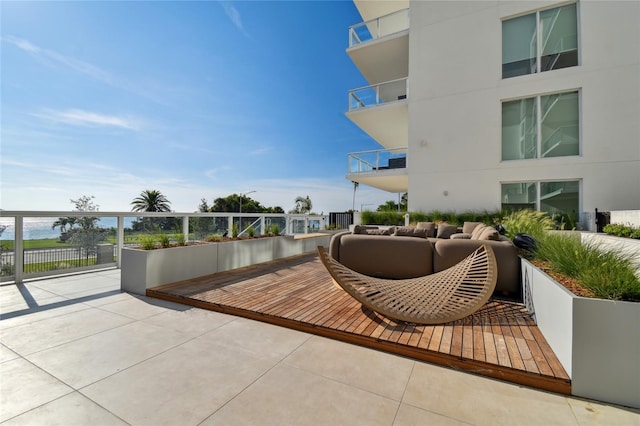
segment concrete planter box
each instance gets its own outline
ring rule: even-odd
[[[123,247],[121,257],[121,287],[123,291],[144,295],[149,288],[264,262],[314,251],[318,245],[328,246],[330,235],[320,235],[318,236],[296,239],[286,236],[240,240],[152,250],[145,250]]]
[[[640,409],[640,303],[625,302],[577,297],[548,275],[526,260],[522,259],[522,280],[525,303],[532,314],[539,328],[572,380],[572,395],[633,407]]]

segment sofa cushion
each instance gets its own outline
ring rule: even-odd
[[[477,239],[480,240],[493,240],[498,241],[500,240],[500,236],[497,230],[489,226],[487,226],[480,234]]]
[[[455,233],[450,236],[450,239],[471,239],[471,234],[469,233]]]
[[[406,238],[391,236],[383,236],[349,234],[340,236],[339,258],[335,258],[345,266],[357,272],[367,275],[381,278],[398,279],[413,278],[433,273],[433,250],[431,242],[424,238]]]
[[[471,239],[473,240],[477,240],[478,238],[484,230],[485,229],[487,228],[487,225],[483,224],[476,226],[471,233]]]
[[[448,223],[444,222],[439,224],[438,224],[436,237],[440,239],[446,239],[450,238],[451,235],[457,233],[457,226],[453,225],[449,225]]]
[[[474,229],[478,226],[480,225],[484,225],[484,223],[480,222],[464,222],[463,225],[462,229],[462,233],[467,234],[471,234]]]
[[[394,227],[390,227],[386,229],[380,229],[379,227],[375,226],[360,225],[356,225],[353,230],[353,234],[379,235],[392,235],[395,229]]]
[[[427,237],[434,238],[435,238],[436,234],[436,230],[435,223],[433,222],[418,222],[416,226],[416,228],[421,229],[426,229],[427,231]]]
[[[398,236],[407,236],[412,237],[427,238],[427,229],[414,227],[409,227],[399,226],[398,228],[397,226],[393,235]]]

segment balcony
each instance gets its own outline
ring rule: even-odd
[[[401,78],[408,76],[409,24],[409,9],[403,9],[381,17],[355,25],[349,28],[349,46],[347,53],[359,70],[370,84]]]
[[[349,92],[349,110],[346,116],[370,136],[387,149],[394,149],[408,146],[408,109],[407,105],[408,89],[408,78],[402,78],[378,84],[354,89]]]
[[[391,192],[408,192],[407,154],[407,148],[399,148],[401,149],[383,150],[376,150],[351,153],[348,156],[348,170],[347,179],[373,187]]]

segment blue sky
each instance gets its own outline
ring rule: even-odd
[[[291,209],[297,196],[311,196],[315,212],[343,211],[352,208],[353,185],[345,179],[348,153],[380,147],[345,117],[348,90],[367,84],[345,53],[348,41],[348,26],[362,21],[352,1],[252,1],[221,2],[153,1],[149,2],[73,1],[47,2],[1,1],[1,83],[0,208],[11,210],[71,210],[70,200],[92,194],[101,211],[130,211],[130,201],[146,189],[157,189],[167,196],[175,211],[194,212],[203,197],[211,204],[213,199],[235,193],[257,191],[249,196],[263,204]],[[398,195],[360,186],[355,197],[356,209],[373,208]]]

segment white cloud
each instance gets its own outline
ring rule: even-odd
[[[262,147],[264,148],[259,148],[249,152],[249,155],[254,156],[258,156],[266,154],[272,151],[272,147]]]
[[[239,12],[230,2],[226,1],[219,1],[220,4],[229,18],[236,28],[246,36],[249,37],[249,35],[244,28],[241,17]]]
[[[166,105],[167,103],[156,96],[155,91],[144,90],[140,84],[132,84],[115,76],[110,72],[92,64],[60,53],[55,51],[37,46],[29,41],[13,36],[2,37],[2,41],[9,43],[30,54],[42,61],[52,66],[62,66],[101,82],[119,89],[123,89],[127,91],[144,97],[161,104]]]
[[[116,127],[131,130],[140,130],[139,124],[132,119],[118,116],[100,114],[88,111],[76,109],[64,110],[56,110],[46,109],[41,112],[32,114],[33,116],[54,122],[80,126],[95,126]]]

